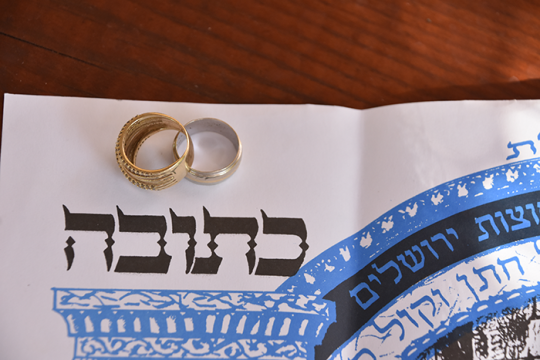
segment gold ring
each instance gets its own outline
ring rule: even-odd
[[[194,155],[190,137],[183,125],[173,118],[164,114],[156,113],[146,113],[136,116],[126,123],[120,132],[116,144],[116,159],[121,171],[130,182],[144,189],[155,190],[161,190],[169,187],[175,184],[185,177],[193,162]],[[152,135],[160,131],[169,129],[176,130],[185,135],[187,143],[186,150],[180,157],[175,146],[174,149],[175,161],[171,164],[163,168],[156,170],[147,170],[136,166],[135,163],[138,152],[143,142]]]
[[[223,181],[232,175],[237,169],[240,163],[242,155],[242,145],[237,134],[231,126],[225,122],[214,118],[199,118],[191,121],[184,125],[187,132],[192,135],[202,132],[214,132],[222,135],[230,140],[237,152],[235,158],[226,166],[220,169],[209,171],[203,171],[192,168],[190,163],[186,177],[190,180],[198,183],[207,184],[214,184]],[[174,154],[176,159],[180,158],[177,149],[178,134],[174,140]]]

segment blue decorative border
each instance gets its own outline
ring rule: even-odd
[[[540,158],[527,160],[504,165],[462,177],[443,184],[426,191],[406,201],[387,212],[361,230],[328,249],[303,266],[296,275],[288,279],[275,291],[319,295],[324,295],[368,264],[379,255],[413,233],[455,214],[499,199],[540,190]]]
[[[158,358],[193,357],[216,358],[258,358],[265,359],[312,358],[313,347],[321,340],[329,324],[334,321],[333,304],[312,296],[259,292],[175,291],[166,290],[72,289],[55,288],[54,310],[63,316],[68,328],[68,334],[76,339],[75,359],[90,359],[105,358],[116,359],[146,357]]]

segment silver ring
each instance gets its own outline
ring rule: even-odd
[[[235,158],[226,166],[220,169],[209,171],[201,171],[189,166],[186,178],[197,183],[208,184],[214,184],[222,181],[230,177],[237,169],[240,163],[242,155],[242,145],[237,134],[231,126],[225,122],[214,118],[199,118],[191,121],[184,125],[184,127],[190,136],[202,132],[212,132],[220,134],[230,140],[237,152]],[[178,142],[177,144],[179,132],[174,140],[174,155],[176,159],[180,158],[177,150]]]

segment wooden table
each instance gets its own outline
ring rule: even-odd
[[[127,99],[222,103],[311,103],[347,106],[360,109],[397,103],[436,100],[481,99],[520,99],[540,97],[540,6],[538,2],[491,0],[430,1],[426,0],[396,1],[362,0],[357,1],[307,0],[272,1],[268,0],[189,0],[177,1],[115,0],[83,1],[61,0],[0,0],[0,92],[5,93],[39,94]]]

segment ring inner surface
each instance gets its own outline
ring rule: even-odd
[[[135,166],[136,157],[139,150],[144,141],[154,134],[163,130],[177,130],[183,133],[183,130],[177,122],[164,117],[155,117],[150,121],[147,116],[142,118],[138,119],[127,129],[124,142],[124,149],[127,159]]]
[[[185,125],[186,131],[192,135],[202,132],[212,132],[220,134],[226,137],[233,144],[234,148],[238,151],[239,147],[239,143],[237,135],[233,129],[227,124],[223,122],[216,119],[208,118],[204,118],[202,119],[194,121]]]

